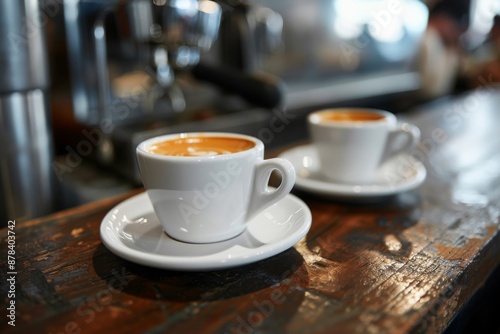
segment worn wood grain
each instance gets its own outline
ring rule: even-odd
[[[495,109],[500,103],[499,93],[486,90],[472,92],[468,95],[403,115],[408,120],[418,125],[422,131],[422,146],[413,153],[425,162],[429,177],[420,189],[389,198],[382,202],[370,204],[354,204],[338,202],[295,191],[310,206],[313,216],[313,225],[307,236],[293,248],[264,261],[231,270],[191,273],[153,269],[125,261],[109,252],[99,240],[99,223],[109,209],[133,193],[16,225],[16,259],[17,272],[16,296],[17,316],[15,329],[2,321],[0,331],[5,332],[38,333],[305,333],[434,333],[442,331],[500,263],[500,139],[497,135],[500,117]],[[6,250],[6,229],[1,231],[0,249]],[[6,296],[8,284],[1,280],[2,297]],[[2,271],[7,272],[5,257],[2,257]]]

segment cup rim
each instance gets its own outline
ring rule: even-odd
[[[308,123],[317,126],[339,128],[351,128],[374,127],[385,126],[389,124],[397,123],[396,116],[392,113],[385,110],[373,108],[355,107],[340,107],[338,108],[328,108],[315,111],[311,112],[307,117]],[[319,115],[322,114],[329,113],[330,112],[342,112],[346,113],[363,112],[374,114],[382,115],[385,117],[379,120],[361,121],[353,121],[331,122],[319,122]]]
[[[161,135],[144,140],[137,145],[136,150],[137,153],[147,157],[163,160],[177,161],[182,162],[207,161],[217,161],[237,158],[237,157],[246,155],[255,150],[264,150],[264,145],[262,141],[257,138],[250,136],[236,133],[226,132],[208,132],[184,132]],[[177,156],[158,154],[150,152],[146,148],[155,143],[171,139],[185,137],[187,136],[193,136],[218,137],[239,138],[248,140],[253,142],[256,144],[252,148],[242,151],[217,155],[207,156]]]

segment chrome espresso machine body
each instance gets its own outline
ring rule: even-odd
[[[134,149],[140,141],[156,135],[186,131],[233,131],[258,136],[267,144],[276,144],[282,128],[293,132],[294,127],[286,122],[298,119],[311,109],[418,90],[420,86],[417,57],[427,23],[428,9],[420,0],[383,1],[343,0],[287,1],[265,0],[246,1],[240,0],[64,0],[64,16],[72,85],[72,101],[75,119],[80,123],[91,128],[98,141],[95,157],[100,163],[112,168],[140,184]],[[273,119],[283,122],[275,131],[269,128]]]

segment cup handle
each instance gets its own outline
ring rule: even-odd
[[[415,147],[416,147],[420,140],[420,132],[419,128],[414,125],[407,123],[400,123],[396,128],[390,131],[387,140],[384,153],[381,160],[380,164],[397,155],[403,152],[406,152]],[[402,137],[404,141],[401,143],[397,143]]]
[[[279,158],[274,158],[261,161],[256,164],[254,178],[253,189],[247,214],[247,221],[248,221],[266,208],[277,202],[286,196],[290,192],[294,185],[296,177],[295,171],[293,165],[288,160]],[[278,170],[281,174],[281,185],[276,189],[268,189],[268,183],[273,170]]]

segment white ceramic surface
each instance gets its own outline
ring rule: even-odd
[[[375,198],[383,196],[387,196],[414,189],[421,185],[426,177],[426,170],[423,164],[417,161],[407,154],[402,154],[389,160],[379,168],[372,183],[368,184],[345,184],[333,182],[327,179],[320,173],[319,164],[318,153],[314,145],[302,145],[284,152],[279,156],[288,160],[294,165],[297,175],[295,186],[299,189],[321,195],[336,197],[355,199],[360,199]]]
[[[239,234],[245,229],[247,221],[270,205],[285,197],[292,189],[295,179],[295,172],[292,165],[284,159],[273,159],[263,160],[264,144],[256,138],[242,135],[223,133],[189,133],[160,136],[145,141],[138,145],[137,154],[142,180],[155,211],[165,231],[174,238],[182,241],[196,243],[210,243],[229,239]],[[152,153],[147,150],[154,143],[177,138],[190,136],[242,138],[256,143],[253,148],[235,153],[209,156],[170,156]],[[267,186],[270,174],[274,170],[279,170],[284,179],[278,189],[269,190]]]
[[[305,203],[291,194],[266,209],[250,221],[247,228],[243,233],[232,239],[217,243],[207,244],[196,244],[184,243],[173,239],[163,232],[146,193],[141,193],[121,203],[108,212],[102,221],[100,228],[101,240],[108,249],[115,254],[127,260],[143,265],[166,269],[192,271],[215,270],[239,266],[255,262],[275,255],[295,245],[308,231],[311,225],[311,212]]]
[[[325,177],[335,182],[358,184],[369,184],[373,182],[379,166],[390,158],[402,152],[407,152],[417,144],[420,136],[418,128],[407,123],[398,124],[396,117],[389,112],[374,109],[352,108],[340,108],[323,110],[312,113],[308,116],[309,131],[313,142],[317,148],[321,162],[320,171]],[[374,121],[356,121],[328,122],[322,121],[322,115],[333,112],[354,113],[359,112],[381,115],[382,119]]]

